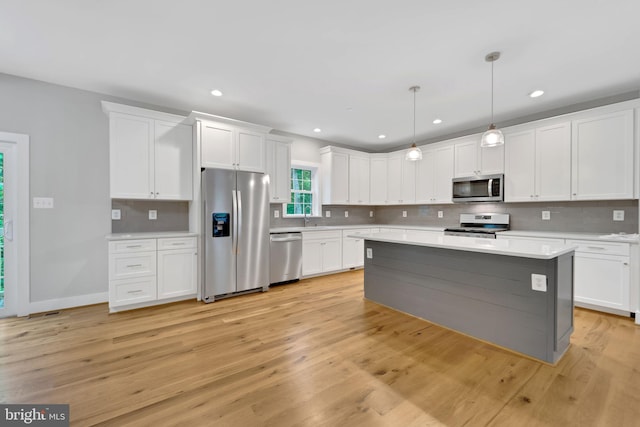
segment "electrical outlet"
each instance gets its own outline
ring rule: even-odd
[[[346,211],[344,213],[345,218],[348,218],[349,217],[349,213],[350,212]]]
[[[280,211],[278,210],[274,210],[274,218],[279,218],[280,216]]]
[[[114,220],[120,220],[121,218],[121,210],[119,209],[112,209],[111,214],[111,219]]]
[[[366,248],[366,255],[367,259],[373,259],[373,253],[372,248]]]
[[[542,220],[550,220],[550,211],[542,211]]]
[[[613,221],[624,221],[624,210],[614,210],[613,213]]]
[[[329,210],[325,211],[325,216],[326,218],[330,218],[331,216],[331,212],[332,211]]]
[[[369,217],[372,218],[374,217],[374,211],[369,211]]]
[[[33,208],[38,209],[50,209],[54,207],[54,205],[53,198],[39,197],[34,197],[33,200]]]
[[[405,218],[407,217],[407,211],[402,211],[402,217]]]
[[[536,274],[531,274],[531,278],[532,290],[544,292],[548,291],[547,290],[547,277],[546,275]]]
[[[437,214],[438,218],[443,218],[443,211],[438,211]]]
[[[148,213],[148,219],[151,220],[156,220],[157,218],[157,210],[149,210]]]

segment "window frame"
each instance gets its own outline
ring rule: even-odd
[[[283,203],[282,206],[283,217],[288,218],[318,217],[321,217],[321,207],[320,200],[321,196],[320,191],[320,165],[317,163],[291,160],[290,174],[293,169],[311,170],[311,191],[301,191],[299,192],[312,194],[311,213],[310,215],[300,214],[287,214],[287,205],[291,204],[290,201]],[[293,189],[289,188],[289,194],[290,196]]]

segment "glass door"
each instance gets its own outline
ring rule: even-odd
[[[15,165],[15,144],[0,142],[0,317],[15,315],[17,287],[16,281],[17,253],[14,238],[16,199],[15,189],[16,182]]]

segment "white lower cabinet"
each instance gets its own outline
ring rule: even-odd
[[[175,301],[177,297],[195,296],[196,292],[197,257],[195,237],[180,237],[176,238],[168,238],[109,241],[109,305],[110,311],[116,311],[161,303]]]
[[[629,243],[616,243],[580,240],[567,240],[567,244],[577,245],[574,261],[574,298],[577,305],[584,305],[590,308],[604,307],[625,312],[630,312],[630,270]]]
[[[309,276],[328,272],[337,271],[342,269],[342,234],[339,229],[334,231],[317,231],[303,232],[303,259],[302,272],[303,276]]]
[[[362,234],[368,234],[373,231],[370,229],[346,229],[342,231],[342,267],[345,269],[364,267],[364,238],[360,237],[350,237],[352,236]]]

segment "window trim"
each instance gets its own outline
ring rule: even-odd
[[[311,170],[311,180],[312,188],[310,193],[313,195],[312,200],[312,211],[311,215],[307,215],[308,218],[321,217],[321,205],[320,200],[321,196],[320,191],[320,164],[312,162],[293,160],[292,158],[289,174],[292,169],[304,169]],[[302,218],[306,216],[303,214],[287,214],[287,205],[289,202],[282,203],[283,218]],[[291,194],[291,187],[289,190],[289,194]]]

